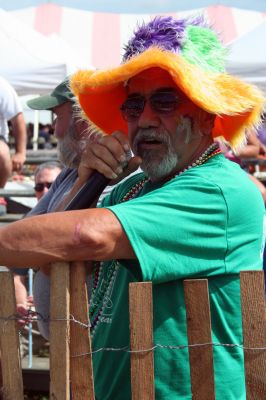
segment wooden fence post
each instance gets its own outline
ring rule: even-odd
[[[251,348],[266,348],[266,308],[265,299],[264,276],[263,271],[244,271],[240,273],[242,311],[243,339],[244,347]],[[246,385],[247,399],[250,400],[266,399],[266,350],[252,350],[244,349]]]
[[[130,333],[131,351],[140,351],[135,353],[131,353],[131,380],[132,400],[153,400],[155,397],[154,382],[154,350],[141,352],[141,350],[153,348],[153,321],[152,282],[146,282],[144,283],[129,283],[129,303],[130,325]]]
[[[71,322],[70,327],[70,347],[71,351],[70,366],[71,391],[72,395],[72,400],[95,400],[92,361],[92,355],[87,353],[91,353],[90,329],[83,326],[75,322]],[[78,321],[88,326],[89,324],[88,303],[88,299],[86,283],[86,270],[84,262],[76,262],[71,263],[70,270],[70,309],[71,315]],[[81,354],[87,355],[79,356]]]
[[[69,264],[64,262],[60,263],[54,263],[51,267],[51,282],[50,305],[50,400],[70,400],[69,357]]]
[[[19,341],[17,327],[17,321],[13,319],[8,320],[0,319],[0,333],[1,353],[3,388],[3,400],[23,400],[23,384],[21,367],[20,362],[20,358]],[[14,286],[13,273],[4,271],[0,273],[0,314],[2,318],[7,318],[16,314],[16,307]]]
[[[208,280],[205,279],[184,280],[184,290],[187,318],[188,340],[189,345],[209,343],[212,343],[211,328],[210,312],[208,288]],[[213,362],[213,352],[212,345],[205,345],[207,346],[191,347],[189,349],[190,368],[192,397],[196,400],[210,400],[215,399],[214,377]]]

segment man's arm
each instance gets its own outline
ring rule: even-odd
[[[88,210],[52,213],[45,215],[31,217],[8,225],[0,230],[0,265],[23,267],[28,267],[28,265],[43,265],[57,261],[90,260],[129,259],[136,258],[130,243],[120,223],[114,214],[109,209],[92,209]]]
[[[16,171],[20,171],[24,163],[26,158],[26,154],[27,138],[26,126],[23,114],[20,112],[10,120],[12,125],[13,133],[15,140],[15,146],[16,150],[15,154],[12,155],[12,162],[13,170]]]
[[[260,142],[258,138],[257,137],[255,132],[250,132],[247,138],[247,144],[240,149],[235,153],[237,157],[245,159],[246,158],[253,158],[258,156],[259,155],[260,147]]]

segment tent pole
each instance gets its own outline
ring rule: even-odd
[[[39,112],[40,111],[36,110],[34,112],[34,121],[33,138],[33,150],[37,150],[38,148],[38,142],[39,124]]]

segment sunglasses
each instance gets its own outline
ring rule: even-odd
[[[48,188],[48,190],[51,186],[53,182],[45,182],[43,183],[37,183],[34,188],[35,191],[37,192],[41,192],[46,188]]]
[[[163,115],[167,115],[173,113],[177,108],[180,103],[180,99],[177,94],[173,91],[160,91],[152,94],[148,99],[141,95],[132,94],[127,98],[120,108],[120,110],[124,119],[129,122],[133,121],[139,118],[143,111],[146,103],[148,101],[152,110],[157,113]]]

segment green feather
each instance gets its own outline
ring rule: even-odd
[[[189,63],[197,65],[204,70],[207,71],[220,73],[225,71],[225,57],[227,53],[227,49],[222,45],[217,36],[213,31],[207,28],[189,25],[186,29],[186,38],[182,47],[181,54]]]

